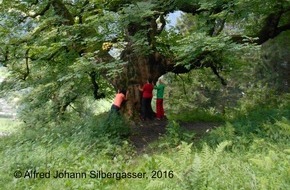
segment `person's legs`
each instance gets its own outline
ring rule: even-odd
[[[144,108],[145,114],[145,118],[150,118],[150,114],[149,109],[150,111],[149,104],[149,99],[148,98],[144,98],[144,102],[145,106]]]
[[[160,119],[163,117],[164,113],[162,105],[163,101],[163,99],[157,99],[156,102],[156,116],[159,120]]]
[[[110,120],[113,116],[114,115],[119,115],[120,114],[119,111],[121,109],[113,104],[111,107],[111,110],[110,110],[108,119]]]
[[[141,103],[141,115],[142,119],[146,119],[146,99],[144,98],[142,98]]]
[[[163,99],[160,99],[160,115],[162,119],[164,116],[164,110],[163,103]]]
[[[153,116],[152,115],[153,111],[151,105],[151,98],[144,98],[144,101],[141,103],[145,103],[142,105],[144,105],[143,109],[144,117],[142,118],[146,119],[149,118],[147,119],[152,119]]]
[[[152,98],[148,98],[148,115],[150,119],[153,119],[155,116],[155,114],[152,108],[151,101],[152,103]]]
[[[112,113],[113,112],[117,112],[115,113],[119,112],[120,108],[113,104],[111,108]]]

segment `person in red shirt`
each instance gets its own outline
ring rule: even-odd
[[[143,92],[142,94],[141,107],[141,116],[143,120],[149,119],[153,119],[155,114],[152,109],[151,103],[153,95],[153,89],[154,87],[152,83],[152,79],[148,79],[146,84],[144,84],[142,88],[139,85],[139,90]]]

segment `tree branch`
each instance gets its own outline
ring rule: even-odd
[[[264,25],[261,29],[256,35],[252,35],[248,37],[245,37],[241,35],[236,35],[232,36],[232,41],[238,43],[244,43],[249,42],[249,38],[253,38],[255,40],[250,41],[250,43],[262,44],[268,40],[274,38],[279,35],[282,31],[290,30],[290,22],[281,26],[279,26],[282,16],[290,11],[290,7],[283,7],[281,3],[278,2],[275,6],[275,10],[267,16],[265,20]],[[211,9],[200,9],[200,5],[188,3],[184,3],[179,5],[179,7],[174,8],[184,12],[193,14],[194,15],[199,14],[203,12],[211,12],[215,14],[216,14],[226,9],[224,7],[223,9],[223,4],[220,5]],[[220,33],[223,28],[217,28],[216,32],[212,31],[214,35],[218,33]],[[169,11],[173,13],[174,10]],[[223,23],[226,21],[222,21]],[[287,17],[287,15],[284,16]]]
[[[96,99],[100,99],[105,97],[106,96],[102,93],[99,94],[99,86],[96,81],[96,73],[97,72],[93,71],[89,73],[89,77],[90,76],[93,87],[93,92],[95,100]]]
[[[281,32],[285,31],[290,30],[290,22],[286,24],[277,28],[276,32],[278,36]]]
[[[218,22],[215,24],[215,28],[214,31],[213,36],[217,36],[221,33],[224,28],[226,21],[226,19],[221,19],[216,21]]]
[[[52,0],[51,3],[57,15],[58,15],[65,19],[65,21],[63,21],[63,24],[68,25],[73,25],[74,23],[74,19],[72,15],[67,8],[63,3],[61,0]]]
[[[166,25],[166,21],[163,14],[161,15],[160,15],[159,19],[160,17],[161,26],[159,29],[158,27],[157,34],[160,34],[162,32]]]
[[[205,61],[206,57],[210,56],[214,58],[216,56],[213,54],[217,52],[205,51],[200,54],[200,55],[196,57],[192,63],[188,66],[187,67],[183,65],[175,65],[175,61],[173,61],[166,59],[167,58],[161,55],[162,59],[165,59],[163,66],[165,67],[166,72],[172,72],[176,74],[180,74],[187,73],[192,70],[194,69],[203,68],[211,68],[211,69],[213,72],[220,80],[223,85],[227,85],[226,80],[220,75],[218,65],[214,62],[218,62],[218,60],[212,60],[210,59]]]
[[[68,106],[78,98],[78,95],[76,95],[74,96],[70,99],[65,102],[64,104],[59,107],[59,111],[62,116],[65,112]]]
[[[267,18],[265,19],[265,23],[263,27],[258,34],[259,35],[254,35],[247,37],[239,35],[233,35],[231,38],[233,42],[240,43],[244,43],[249,42],[249,38],[253,38],[255,40],[250,41],[251,43],[255,43],[259,45],[262,44],[270,39],[272,39],[274,38],[284,31],[290,30],[290,22],[282,26],[280,26],[278,27],[281,17],[283,13],[281,12],[277,12],[275,13],[269,14]]]

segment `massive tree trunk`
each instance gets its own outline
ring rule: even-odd
[[[203,52],[198,56],[197,61],[192,60],[194,62],[190,67],[186,67],[182,65],[176,66],[173,55],[172,57],[164,56],[157,51],[156,44],[156,37],[161,33],[165,26],[165,22],[164,15],[155,15],[155,17],[148,18],[146,19],[148,24],[146,25],[139,23],[132,23],[128,24],[127,33],[126,31],[128,45],[127,46],[122,53],[121,58],[124,61],[128,63],[125,67],[122,74],[115,78],[112,83],[116,89],[127,88],[129,91],[128,99],[124,106],[123,105],[121,110],[125,116],[134,120],[138,119],[140,114],[141,103],[141,99],[142,95],[138,87],[146,82],[148,78],[152,79],[155,84],[160,76],[169,72],[172,72],[177,74],[182,73],[187,73],[191,70],[196,68],[205,67],[210,67],[224,85],[226,84],[225,80],[219,75],[216,63],[212,61],[203,61],[203,64],[199,61],[202,60],[213,52]],[[134,36],[140,31],[146,31],[147,35],[148,36],[144,36],[150,48],[149,55],[145,49],[144,54],[137,53],[132,46],[132,44],[136,45],[131,41]],[[161,26],[157,24],[157,18],[161,22]]]
[[[148,78],[152,78],[154,84],[158,79],[159,77],[166,73],[166,59],[157,53],[141,56],[133,53],[131,54],[126,53],[123,58],[125,60],[129,62],[125,67],[123,73],[116,78],[113,83],[116,89],[127,88],[129,91],[128,99],[124,105],[121,110],[123,114],[127,117],[135,120],[139,118],[140,113],[141,105],[142,92],[139,91],[139,86],[145,84]]]

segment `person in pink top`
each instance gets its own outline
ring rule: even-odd
[[[153,89],[154,87],[152,83],[152,79],[148,79],[146,84],[144,84],[142,88],[139,85],[139,90],[143,92],[142,94],[141,109],[141,116],[143,120],[149,119],[153,119],[155,114],[154,113],[152,109],[151,103],[153,95]]]
[[[114,101],[111,107],[111,112],[119,113],[119,111],[123,102],[126,100],[127,100],[128,93],[129,92],[123,89],[122,90],[118,90],[118,92],[115,97]]]

